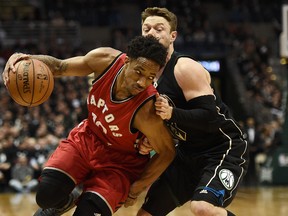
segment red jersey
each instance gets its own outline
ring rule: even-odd
[[[129,152],[135,152],[134,144],[139,132],[132,131],[132,121],[137,111],[145,101],[146,101],[156,94],[156,89],[151,85],[144,91],[136,95],[123,100],[117,100],[113,99],[113,87],[116,83],[116,79],[123,68],[126,54],[120,54],[113,62],[103,74],[95,80],[88,96],[87,101],[89,113],[88,117],[89,127],[103,143],[113,149]]]
[[[103,74],[94,82],[89,94],[87,101],[89,111],[88,118],[83,121],[70,132],[68,138],[62,140],[45,165],[45,169],[56,169],[68,175],[77,184],[83,183],[83,188],[84,192],[91,192],[99,195],[110,209],[112,214],[124,203],[127,198],[131,184],[140,177],[146,166],[150,156],[138,154],[134,146],[136,140],[139,132],[135,131],[131,131],[133,119],[137,111],[145,102],[156,94],[156,89],[151,85],[144,91],[136,95],[121,101],[115,101],[112,96],[113,90],[117,77],[123,68],[126,54],[120,54],[113,62]]]

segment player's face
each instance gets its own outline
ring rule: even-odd
[[[176,31],[172,31],[171,33],[171,28],[168,21],[164,18],[159,16],[151,16],[146,18],[142,25],[142,35],[144,36],[151,35],[158,39],[160,43],[164,45],[167,48],[169,48],[169,45],[174,42],[174,41],[176,38]]]
[[[136,95],[144,90],[150,85],[152,84],[154,77],[155,79],[156,73],[160,70],[160,66],[155,62],[142,57],[139,57],[138,59],[132,60],[128,58],[126,62],[125,83],[126,90],[132,95]]]

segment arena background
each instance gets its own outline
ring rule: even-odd
[[[148,0],[40,0],[0,0],[0,71],[2,71],[7,60],[12,53],[17,52],[36,54],[48,54],[61,58],[84,54],[88,51],[100,46],[110,46],[125,51],[126,44],[133,36],[141,34],[141,11],[149,6],[167,7],[178,16],[178,36],[175,47],[179,51],[190,54],[210,72],[225,103],[230,106],[235,118],[239,121],[249,140],[250,150],[250,167],[242,185],[240,194],[244,200],[252,194],[262,191],[257,197],[264,203],[273,200],[274,188],[281,188],[280,192],[286,191],[288,186],[288,143],[287,80],[288,36],[287,1],[251,0],[162,0],[158,1]],[[55,88],[50,99],[39,107],[29,108],[18,106],[10,97],[1,78],[0,87],[0,199],[6,197],[0,204],[0,215],[17,215],[17,199],[22,196],[31,195],[30,200],[34,203],[33,195],[34,191],[17,191],[9,185],[12,169],[19,162],[19,158],[25,158],[27,166],[32,167],[33,175],[27,178],[37,179],[42,165],[57,145],[59,139],[65,138],[70,129],[81,121],[86,115],[86,96],[92,79],[86,78],[55,79]],[[288,215],[288,208],[281,204],[288,201],[287,195],[281,194],[277,204],[271,204],[281,213],[277,215]],[[262,215],[276,215],[265,210]],[[35,202],[31,208],[36,209]],[[272,187],[272,195],[268,193]],[[246,208],[247,202],[241,207]]]

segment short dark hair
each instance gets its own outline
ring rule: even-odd
[[[150,35],[148,36],[138,36],[131,40],[128,45],[127,48],[127,56],[131,58],[132,59],[136,59],[140,57],[143,57],[153,61],[160,65],[160,68],[164,66],[166,62],[167,52],[167,48],[166,48],[154,37]]]

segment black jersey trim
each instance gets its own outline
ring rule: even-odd
[[[122,52],[109,64],[111,65],[107,66],[107,68],[96,78],[92,81],[92,85],[104,76],[109,69],[110,71],[110,69],[115,63],[124,53]]]
[[[139,130],[133,127],[132,124],[134,122],[135,116],[139,109],[150,100],[152,99],[153,101],[155,98],[156,93],[146,98],[135,110],[133,114],[129,125],[130,125],[130,132],[133,133],[133,134],[138,132]]]

